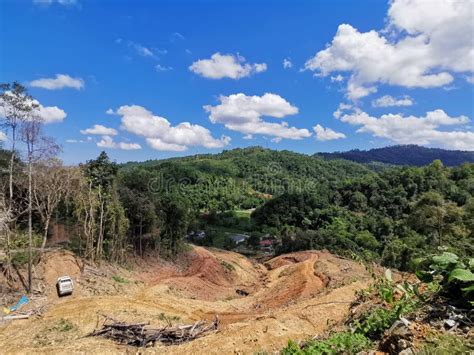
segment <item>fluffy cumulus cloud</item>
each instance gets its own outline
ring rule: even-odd
[[[372,106],[375,107],[382,107],[403,106],[411,106],[413,105],[413,101],[409,96],[405,96],[400,98],[396,98],[389,95],[386,95],[372,101]]]
[[[35,87],[50,90],[57,90],[67,88],[71,88],[79,90],[84,88],[84,80],[80,78],[74,78],[68,75],[64,74],[56,74],[56,78],[43,78],[31,81],[29,84],[31,87]]]
[[[385,114],[379,117],[375,117],[356,108],[349,112],[340,115],[340,120],[355,126],[359,126],[358,133],[369,133],[376,137],[385,138],[399,144],[412,144],[441,146],[450,149],[457,149],[474,151],[474,132],[467,130],[466,125],[470,120],[465,116],[451,117],[440,109],[428,112],[423,116],[419,117],[411,115],[405,116],[398,114]],[[454,130],[445,130],[447,127],[458,127]]]
[[[343,112],[352,108],[353,106],[353,105],[345,103],[340,103],[336,111],[333,113],[333,117],[337,119],[339,119],[343,113]]]
[[[250,75],[266,71],[267,67],[266,63],[256,63],[254,64],[246,63],[245,58],[239,55],[225,54],[216,53],[212,55],[210,59],[202,59],[195,62],[189,67],[189,70],[206,78],[213,79],[219,79],[226,78],[237,79],[250,76]]]
[[[95,124],[94,126],[84,130],[80,130],[81,134],[88,135],[96,135],[109,136],[113,136],[118,134],[117,130],[103,126],[104,125]]]
[[[141,147],[138,143],[116,142],[115,142],[111,136],[103,136],[101,140],[97,142],[97,146],[101,148],[113,149],[132,150],[137,150],[141,149]]]
[[[316,139],[320,141],[327,141],[341,139],[346,138],[346,135],[342,133],[338,132],[335,131],[329,128],[325,128],[318,124],[317,125],[313,127],[313,129],[316,135]]]
[[[220,104],[215,106],[207,105],[203,108],[209,113],[209,117],[212,123],[219,123],[231,130],[240,132],[246,135],[252,135],[257,134],[285,139],[300,139],[311,136],[309,130],[289,126],[287,122],[270,122],[262,119],[264,116],[276,118],[283,118],[289,115],[293,115],[298,113],[298,108],[292,105],[278,94],[267,93],[262,96],[248,96],[242,93],[219,97]]]
[[[33,106],[36,106],[32,114],[37,116],[42,120],[44,124],[55,123],[61,122],[65,119],[67,115],[65,111],[56,106],[43,106],[38,100],[34,99],[29,103]],[[11,109],[7,106],[9,105],[3,106],[0,101],[0,117],[5,117],[6,113]],[[5,93],[8,94],[8,92]]]
[[[7,139],[7,137],[5,133],[1,131],[0,132],[0,142],[8,140]]]
[[[40,104],[37,100],[32,100],[38,105],[37,112],[38,116],[42,119],[45,124],[62,122],[66,117],[67,115],[65,111],[56,106],[46,106],[46,107]]]
[[[443,86],[452,82],[456,73],[470,76],[474,71],[474,21],[471,1],[438,0],[435,4],[425,0],[395,0],[391,2],[388,14],[388,28],[382,31],[361,32],[349,24],[340,24],[335,36],[326,49],[320,51],[305,63],[305,69],[313,71],[318,75],[326,76],[332,73],[345,72],[350,73],[347,85],[347,96],[354,101],[377,91],[377,85],[381,83],[413,88],[414,87],[426,88]]]
[[[136,105],[130,106],[121,106],[115,113],[121,116],[122,129],[139,136],[146,138],[147,143],[153,148],[157,150],[170,151],[184,151],[190,146],[201,146],[207,148],[222,148],[230,143],[230,138],[226,136],[219,138],[214,138],[211,133],[207,128],[187,122],[183,122],[173,127],[166,118],[155,115],[144,107]]]

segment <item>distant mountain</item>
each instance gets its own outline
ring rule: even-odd
[[[315,156],[322,157],[326,159],[344,159],[360,163],[370,163],[377,162],[394,165],[399,165],[422,166],[429,164],[434,160],[440,159],[445,166],[457,166],[467,162],[474,163],[474,151],[447,150],[435,148],[428,148],[415,145],[397,145],[393,146],[368,150],[352,150],[345,152],[323,153],[316,153]]]

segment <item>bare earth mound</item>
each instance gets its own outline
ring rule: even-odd
[[[361,265],[353,261],[337,257],[325,251],[306,251],[279,256],[262,264],[256,263],[237,253],[213,249],[194,247],[191,251],[181,256],[176,263],[154,260],[141,261],[134,273],[108,265],[98,268],[84,263],[70,253],[58,251],[46,256],[37,269],[38,277],[43,284],[48,309],[41,318],[14,321],[0,326],[0,348],[3,353],[65,353],[78,352],[113,353],[136,352],[135,348],[118,345],[104,339],[84,337],[96,328],[102,313],[127,322],[149,322],[153,325],[164,325],[171,321],[175,323],[191,323],[201,319],[212,319],[217,313],[222,323],[218,332],[178,346],[158,346],[146,349],[145,353],[248,353],[280,350],[290,339],[301,340],[325,331],[345,317],[355,292],[369,285],[370,276]],[[64,273],[74,277],[78,288],[74,296],[59,299],[55,294],[54,283]]]

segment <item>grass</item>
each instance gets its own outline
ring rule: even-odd
[[[61,332],[68,332],[76,329],[76,326],[70,321],[66,319],[62,318],[59,321],[52,329]]]
[[[317,340],[309,342],[302,347],[290,340],[287,346],[283,349],[282,354],[285,355],[316,355],[323,354],[334,355],[343,353],[346,354],[355,354],[368,349],[372,346],[372,342],[368,338],[361,334],[346,332],[342,332],[340,333],[336,333],[324,340]]]
[[[214,225],[209,225],[209,229],[212,229],[213,233],[213,239],[212,246],[217,248],[224,249],[225,244],[230,234],[246,234],[247,232],[243,230],[239,230],[235,228],[231,227],[218,226]]]
[[[118,275],[114,275],[113,277],[112,275],[112,279],[118,283],[122,284],[126,284],[130,283],[130,281]]]
[[[182,319],[178,316],[170,316],[164,313],[160,313],[158,316],[158,319],[167,323],[169,325],[167,326],[172,326],[173,322],[177,322],[181,320]]]
[[[474,345],[474,340],[468,345],[468,340],[455,335],[447,334],[441,335],[432,335],[428,337],[427,341],[420,350],[419,354],[424,355],[438,355],[461,354],[470,354]]]
[[[239,218],[245,218],[250,219],[250,216],[253,211],[253,209],[249,209],[251,210],[234,210],[235,216]]]
[[[71,339],[77,336],[76,331],[79,329],[72,322],[66,319],[62,318],[52,326],[44,329],[33,338],[33,344],[36,346],[48,346],[56,344],[59,344],[67,339]]]
[[[228,271],[234,271],[235,269],[234,265],[231,264],[223,260],[220,260],[220,264]]]

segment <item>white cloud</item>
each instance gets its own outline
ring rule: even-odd
[[[2,141],[6,141],[7,139],[7,137],[5,133],[1,131],[0,132],[0,142]]]
[[[474,150],[474,132],[460,129],[449,131],[439,129],[443,126],[462,126],[467,124],[470,120],[465,116],[451,117],[440,109],[433,111],[427,112],[425,116],[420,117],[414,116],[404,116],[400,114],[386,114],[379,117],[374,117],[356,108],[353,112],[345,114],[340,118],[341,121],[360,127],[357,132],[369,133],[376,137],[385,138],[397,143],[402,144],[434,145],[452,149]]]
[[[37,106],[32,114],[37,116],[42,120],[44,124],[62,122],[67,115],[65,111],[61,109],[56,106],[43,106],[37,99],[32,99],[29,104],[29,105],[33,106]],[[0,105],[0,117],[5,117],[5,110],[9,111],[11,108]],[[11,93],[6,90],[5,94],[9,95]]]
[[[115,113],[113,109],[112,108],[108,108],[110,109],[107,109],[106,114],[111,115],[115,115]]]
[[[133,105],[131,106],[122,106],[115,112],[122,117],[122,129],[147,139],[147,143],[153,148],[159,150],[184,151],[190,146],[201,146],[207,148],[222,148],[230,143],[230,137],[224,136],[218,139],[213,137],[211,133],[207,128],[187,122],[183,122],[173,127],[166,118],[155,115],[142,106]]]
[[[56,78],[43,78],[31,81],[29,84],[30,86],[50,90],[56,90],[66,88],[71,88],[79,90],[84,88],[84,80],[80,78],[74,78],[68,75],[64,74],[56,74]]]
[[[114,141],[112,137],[108,136],[103,136],[101,140],[97,142],[97,146],[103,148],[115,149],[130,150],[137,150],[142,149],[140,145],[136,143],[116,142]]]
[[[45,124],[62,122],[66,117],[67,115],[65,111],[61,109],[56,106],[48,106],[46,107],[40,104],[37,100],[33,100],[35,103],[39,105],[37,110],[38,114],[38,116],[42,119]]]
[[[171,143],[167,143],[158,138],[147,138],[146,140],[150,147],[151,147],[156,150],[163,151],[183,151],[187,150],[187,146]]]
[[[333,82],[341,82],[345,79],[344,78],[341,74],[337,74],[339,75],[333,76],[330,77],[332,83]]]
[[[425,0],[393,0],[390,5],[388,16],[389,29],[381,31],[360,32],[349,24],[341,24],[330,45],[325,49],[320,51],[306,62],[305,69],[314,71],[319,75],[326,76],[334,72],[350,72],[347,89],[347,96],[354,100],[376,92],[378,83],[401,86],[426,88],[443,86],[452,82],[454,73],[474,73],[474,36],[474,21],[471,1],[438,0],[435,4]]]
[[[39,5],[48,6],[54,3],[65,6],[70,6],[75,5],[77,4],[77,0],[33,0],[33,3]]]
[[[396,98],[392,96],[388,95],[386,95],[372,101],[372,106],[375,107],[381,107],[402,106],[411,106],[413,105],[413,101],[409,96],[405,96],[401,98]]]
[[[165,49],[163,49],[148,47],[139,43],[130,40],[126,41],[122,38],[118,38],[114,40],[116,44],[122,45],[122,44],[132,50],[137,54],[143,57],[158,59],[158,56],[161,55],[167,54],[169,52]]]
[[[134,47],[138,54],[139,54],[146,57],[153,57],[154,55],[152,51],[146,47],[143,46],[139,44],[134,44]]]
[[[163,66],[159,64],[158,64],[156,65],[155,66],[155,70],[158,72],[163,72],[168,71],[173,69],[174,68],[170,67]]]
[[[316,139],[320,141],[327,141],[341,139],[346,138],[346,135],[342,133],[338,132],[335,131],[329,128],[325,128],[318,124],[317,125],[313,127],[313,129],[316,134]]]
[[[245,63],[245,58],[239,55],[214,53],[210,59],[204,59],[194,62],[189,68],[189,70],[206,78],[213,79],[219,79],[226,78],[237,79],[250,76],[250,75],[266,71],[267,67],[266,63],[254,64]]]
[[[185,40],[185,36],[179,32],[174,32],[170,37],[170,41],[172,42],[176,42],[178,40]]]
[[[220,104],[215,106],[207,105],[203,108],[209,113],[209,117],[212,123],[217,123],[224,124],[226,128],[248,135],[258,134],[268,136],[280,137],[287,139],[301,139],[312,135],[307,129],[299,129],[295,127],[289,127],[287,122],[282,122],[276,123],[265,121],[261,117],[266,116],[277,118],[282,118],[289,115],[293,115],[298,113],[298,108],[292,105],[283,98],[275,94],[267,93],[262,96],[248,96],[242,93],[219,97]]]
[[[102,125],[95,124],[93,127],[84,130],[80,130],[80,133],[86,135],[93,135],[112,136],[117,135],[118,133],[116,129],[106,127]]]
[[[283,61],[283,67],[284,69],[288,69],[292,68],[293,65],[291,60],[289,59],[291,58],[285,58]]]
[[[340,103],[337,109],[333,114],[333,117],[337,119],[339,119],[343,112],[343,111],[351,109],[353,106],[350,104]]]
[[[68,139],[67,138],[66,143],[72,144],[81,143],[85,143],[85,141],[84,140]]]
[[[129,47],[135,50],[135,52],[141,56],[146,57],[155,57],[155,55],[153,51],[149,48],[142,45],[138,43],[136,43],[132,41],[128,41],[127,43]]]

